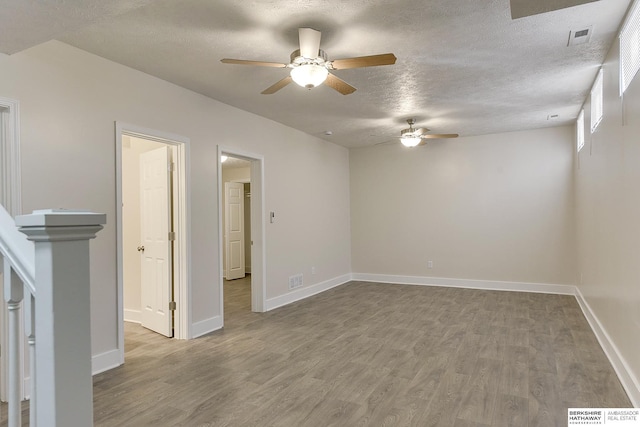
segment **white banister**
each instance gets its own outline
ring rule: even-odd
[[[23,285],[12,268],[9,260],[6,256],[3,261],[3,278],[4,298],[7,303],[8,309],[8,326],[9,334],[7,342],[8,344],[8,365],[9,369],[8,380],[8,394],[9,398],[8,407],[8,425],[12,427],[15,426],[21,426],[21,398],[22,366],[20,330],[20,309],[24,294],[23,289]]]
[[[30,393],[37,401],[35,416],[40,423],[50,427],[76,426],[80,427],[93,425],[92,373],[91,367],[89,242],[106,222],[106,215],[87,212],[56,210],[44,210],[17,217],[15,223],[35,246],[35,282],[36,286],[35,323],[37,338],[35,357],[35,382]]]
[[[19,232],[11,215],[0,204],[0,252],[6,260],[8,259],[13,269],[20,278],[24,284],[28,286],[32,294],[36,293],[34,278],[34,245],[28,241],[25,235]]]
[[[0,205],[0,253],[2,257],[3,285],[3,296],[6,303],[8,324],[6,329],[7,335],[5,342],[6,346],[3,350],[6,361],[7,374],[5,378],[6,392],[6,398],[8,402],[8,426],[13,427],[21,426],[21,400],[23,395],[24,365],[24,356],[20,320],[22,303],[25,290],[32,295],[35,295],[34,264],[34,244],[28,241],[25,235],[19,232],[12,217],[4,208]]]
[[[37,405],[36,400],[35,386],[36,380],[36,371],[35,367],[36,359],[35,332],[35,297],[31,295],[24,300],[25,316],[25,332],[28,338],[30,375],[30,398],[29,415],[30,426],[33,427],[37,426],[36,415],[36,409]]]

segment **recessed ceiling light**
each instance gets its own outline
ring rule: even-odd
[[[334,133],[330,130],[326,130],[324,133],[325,135],[330,136]]]

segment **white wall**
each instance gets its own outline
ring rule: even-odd
[[[262,155],[265,163],[265,210],[278,212],[278,223],[266,225],[267,297],[288,293],[287,276],[300,271],[308,272],[311,265],[318,267],[316,276],[306,275],[305,286],[350,273],[348,150],[263,118],[248,113],[56,41],[52,41],[10,56],[0,55],[0,95],[18,100],[21,108],[23,200],[24,211],[50,207],[84,208],[107,214],[108,224],[92,244],[92,340],[94,356],[117,349],[115,189],[115,120],[190,138],[191,226],[192,322],[205,322],[219,315],[218,226],[216,151],[218,144]],[[237,138],[234,129],[251,128],[260,138]]]
[[[619,46],[617,38],[604,63],[604,117],[595,133],[590,135],[590,100],[585,105],[585,146],[576,157],[575,175],[576,191],[578,271],[582,278],[579,288],[588,304],[615,346],[632,377],[628,380],[635,383],[635,393],[631,397],[640,405],[640,314],[640,78],[637,74],[624,96],[624,127],[623,122],[623,103],[619,95]]]
[[[433,141],[424,146],[408,149],[398,144],[351,150],[352,270],[361,273],[553,284],[573,284],[575,279],[573,210],[572,143],[573,130],[568,126],[537,130]],[[428,260],[433,260],[433,269],[428,268]]]

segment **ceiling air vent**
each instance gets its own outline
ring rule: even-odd
[[[569,38],[567,46],[571,46],[583,44],[587,43],[590,41],[592,30],[592,26],[587,26],[589,27],[582,28],[578,30],[570,30]]]

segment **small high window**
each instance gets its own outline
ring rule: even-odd
[[[640,1],[635,0],[630,8],[619,35],[620,43],[620,95],[622,95],[640,68]]]
[[[584,140],[584,109],[581,109],[576,121],[576,130],[577,150],[578,152],[582,149],[585,143]]]
[[[601,68],[598,73],[591,92],[591,133],[595,132],[596,129],[601,121],[603,117],[603,71]]]

